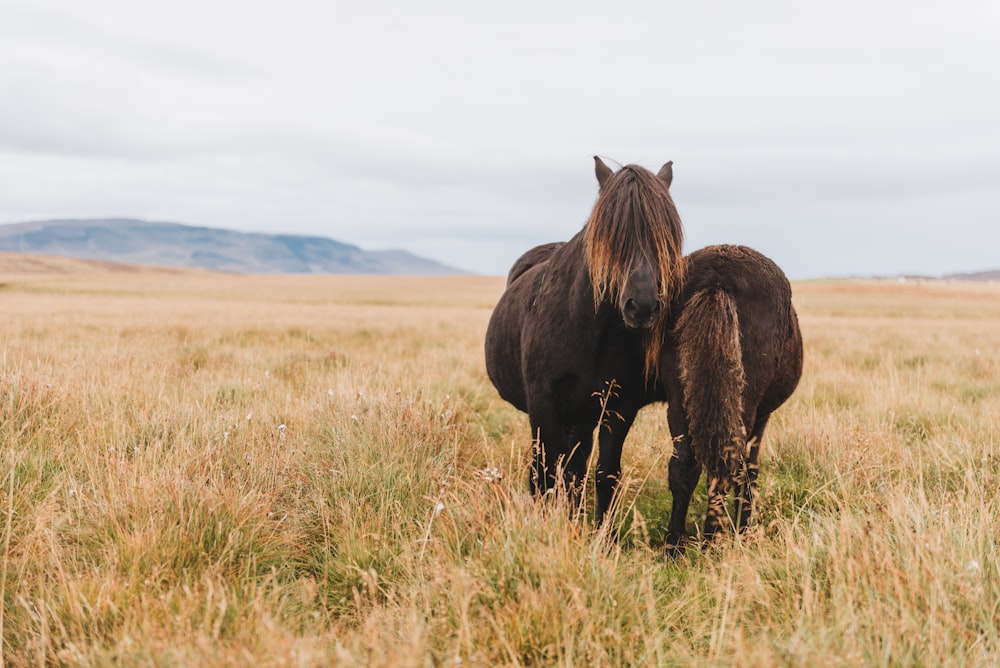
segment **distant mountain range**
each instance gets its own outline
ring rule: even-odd
[[[951,280],[976,281],[1000,281],[1000,269],[996,270],[984,271],[979,272],[950,274],[943,277],[943,278]]]
[[[0,225],[0,251],[61,256],[105,261],[180,267],[194,267],[221,271],[264,274],[304,274],[308,273],[347,274],[445,275],[470,273],[402,250],[365,251],[356,246],[322,237],[237,232],[228,230],[121,218],[110,219],[52,220]]]

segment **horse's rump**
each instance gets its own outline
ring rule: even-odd
[[[683,404],[687,416],[694,454],[701,465],[711,468],[722,467],[725,474],[736,475],[745,448],[746,436],[743,415],[743,397],[746,385],[737,306],[731,295],[719,289],[705,289],[694,294],[685,304],[673,332],[683,394]]]

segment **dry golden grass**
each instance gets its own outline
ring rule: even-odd
[[[0,276],[3,337],[0,343],[0,483],[2,656],[4,665],[436,665],[440,664],[691,665],[995,665],[1000,658],[1000,496],[1000,360],[1000,289],[989,286],[839,282],[794,285],[806,346],[806,371],[797,393],[775,416],[762,449],[761,493],[755,529],[741,540],[669,561],[660,552],[669,501],[666,480],[669,439],[662,407],[646,408],[626,445],[620,541],[610,547],[555,503],[538,504],[527,496],[528,421],[498,398],[483,371],[482,338],[503,279],[459,278],[256,277],[185,272],[109,272],[99,269],[36,273],[13,269]],[[702,491],[688,521],[694,527],[705,509]]]

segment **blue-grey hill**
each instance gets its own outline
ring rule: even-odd
[[[366,251],[356,246],[324,237],[253,233],[124,218],[50,220],[0,225],[0,251],[61,256],[105,261],[180,267],[194,267],[220,271],[263,274],[362,274],[441,275],[462,274],[468,272],[401,250]]]

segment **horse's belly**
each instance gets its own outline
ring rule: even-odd
[[[494,312],[487,329],[485,344],[485,362],[488,376],[502,398],[519,410],[527,412],[523,375],[521,371],[521,349],[520,342],[521,334],[518,320],[512,322],[505,314],[501,303]]]

